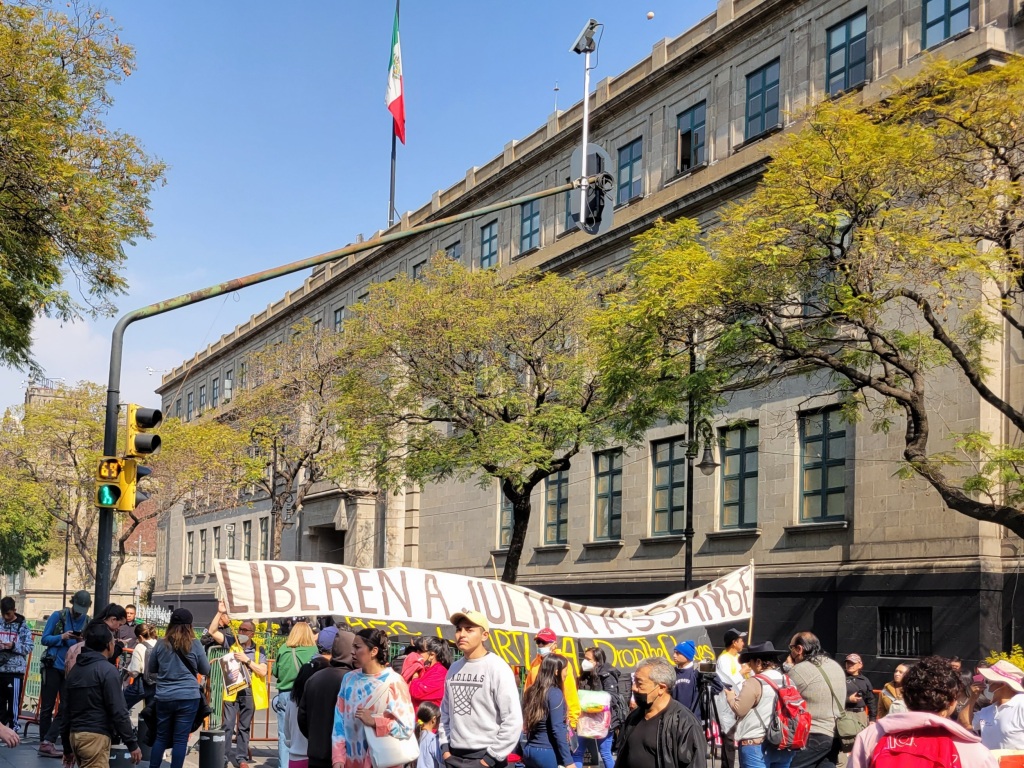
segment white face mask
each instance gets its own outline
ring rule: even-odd
[[[595,666],[594,662],[588,659],[581,662],[581,669],[585,672],[589,672],[594,670]]]
[[[545,656],[551,653],[551,645],[544,645],[542,646],[538,646],[538,654],[541,656]]]
[[[244,645],[249,642],[251,636],[244,634],[240,634],[237,636],[237,640],[240,645]]]

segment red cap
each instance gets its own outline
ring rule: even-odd
[[[536,640],[538,640],[547,643],[553,643],[557,641],[557,637],[553,630],[549,628],[543,628],[536,634]]]

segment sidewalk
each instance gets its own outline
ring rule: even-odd
[[[0,768],[60,768],[62,762],[55,758],[40,757],[37,753],[38,739],[35,733],[36,727],[31,725],[32,733],[30,738],[22,740],[21,745],[14,749],[9,749],[0,744]],[[278,768],[278,755],[276,742],[259,742],[252,745],[253,760],[249,764],[254,768]],[[199,768],[198,740],[200,735],[196,732],[190,739],[190,749],[185,761],[186,768]],[[169,749],[164,756],[163,765],[168,767],[170,759]],[[149,764],[144,760],[140,765],[144,768]],[[114,749],[124,750],[123,745]],[[220,765],[207,768],[222,768]]]

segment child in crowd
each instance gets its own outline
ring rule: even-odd
[[[420,752],[416,768],[444,768],[444,762],[440,755],[437,732],[440,716],[440,708],[432,702],[426,701],[419,705],[417,712],[417,720],[415,733],[419,746]]]

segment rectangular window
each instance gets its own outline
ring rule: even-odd
[[[867,79],[866,70],[866,30],[867,12],[863,11],[827,30],[827,88],[830,96],[835,96],[862,83]]]
[[[240,373],[239,384],[242,389],[247,389],[247,377],[248,367],[245,362],[239,363]]]
[[[182,403],[181,398],[177,398],[175,402],[175,417],[180,419],[182,412]]]
[[[312,330],[314,334],[318,334],[322,329],[322,318],[318,317],[313,320],[312,326]]]
[[[186,398],[187,401],[186,406],[186,421],[192,420],[194,412],[194,407],[193,392],[188,392]]]
[[[215,526],[212,531],[213,541],[213,557],[215,560],[221,558],[221,529],[219,526]]]
[[[235,527],[233,523],[226,527],[227,539],[227,559],[234,559],[236,554],[235,533]]]
[[[448,258],[457,261],[461,261],[463,250],[461,241],[456,241],[445,248],[445,253]]]
[[[780,124],[780,90],[779,86],[780,76],[780,63],[777,59],[746,77],[746,110],[745,139],[750,139],[760,135]]]
[[[722,492],[721,529],[755,527],[757,522],[758,470],[758,452],[759,430],[757,423],[753,423],[722,430]]]
[[[622,205],[641,195],[643,191],[642,160],[642,138],[638,138],[618,151],[617,205]]]
[[[427,266],[427,260],[423,260],[413,265],[411,274],[413,281],[422,280],[424,271]]]
[[[970,0],[926,0],[922,3],[923,15],[923,48],[928,49],[968,29],[970,20]]]
[[[653,471],[652,508],[652,536],[682,534],[685,526],[685,488],[687,468],[686,440],[680,437],[652,443]]]
[[[211,407],[215,408],[218,406],[220,397],[220,381],[218,377],[212,378],[211,391]]]
[[[333,327],[336,332],[341,330],[344,318],[345,307],[337,307],[333,313]]]
[[[247,561],[252,560],[252,521],[245,521],[243,524],[243,559]]]
[[[544,545],[567,544],[568,513],[569,472],[564,470],[546,478],[544,535]]]
[[[623,454],[621,450],[612,450],[595,454],[595,539],[621,539],[622,468],[622,460]]]
[[[186,535],[186,547],[185,570],[185,575],[192,575],[194,572],[193,560],[194,562],[194,536],[193,532],[188,532]]]
[[[521,206],[520,255],[540,246],[540,231],[541,227],[540,206],[540,200],[535,200]]]
[[[224,402],[230,402],[233,391],[233,369],[226,369],[224,376]]]
[[[498,248],[497,221],[493,221],[481,227],[481,239],[480,266],[484,269],[492,267],[497,264],[498,256]]]
[[[208,573],[207,562],[207,529],[201,529],[199,533],[200,545],[199,573]]]
[[[198,411],[200,415],[204,412],[206,405],[206,386],[202,384],[199,388],[199,396]]]
[[[801,522],[812,522],[843,519],[845,515],[846,467],[846,431],[838,409],[830,409],[815,413],[805,414],[800,417],[802,488]]]
[[[878,608],[879,640],[879,656],[903,659],[932,655],[932,607],[921,608]]]
[[[706,102],[701,102],[680,114],[677,119],[678,134],[677,159],[677,170],[681,173],[702,165],[706,163]]]
[[[499,504],[499,548],[506,549],[509,547],[511,539],[513,526],[513,507],[512,502],[499,490],[500,497]]]
[[[266,560],[269,556],[269,517],[264,517],[259,520],[260,535],[259,548],[259,560]]]

